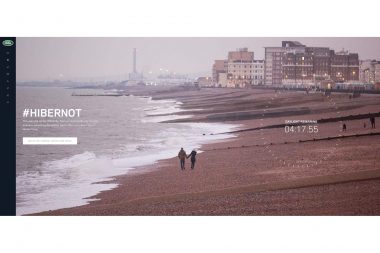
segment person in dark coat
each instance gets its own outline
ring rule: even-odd
[[[375,128],[375,117],[371,117],[370,120],[371,124],[371,128]]]
[[[187,156],[187,158],[191,157],[191,169],[194,169],[195,168],[196,156],[197,153],[194,148],[191,153]]]
[[[185,170],[185,165],[186,153],[184,149],[182,147],[178,154],[178,158],[180,159],[180,164],[181,170]]]
[[[347,127],[345,123],[344,122],[342,129],[342,130],[344,133],[347,129]]]

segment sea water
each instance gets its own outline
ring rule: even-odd
[[[122,175],[141,166],[155,163],[159,160],[175,157],[182,146],[187,152],[194,148],[199,149],[202,144],[218,141],[234,136],[230,134],[214,134],[232,131],[237,125],[213,123],[162,123],[162,121],[185,117],[191,117],[191,115],[176,115],[181,109],[181,103],[174,100],[153,100],[147,97],[125,96],[116,97],[108,96],[72,96],[74,90],[65,88],[43,87],[17,87],[17,112],[16,189],[16,213],[20,215],[83,205],[94,199],[89,198],[100,192],[118,187],[113,180],[115,176]],[[24,130],[22,113],[25,108],[81,108],[81,120],[96,121],[92,126],[72,127],[42,127],[32,130]],[[78,137],[78,145],[22,145],[22,137]],[[75,90],[75,92],[89,93],[93,94],[95,90]]]

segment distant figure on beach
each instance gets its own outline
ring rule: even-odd
[[[366,122],[363,123],[363,128],[366,128]]]
[[[196,155],[197,153],[194,148],[192,151],[187,157],[188,159],[191,155],[191,169],[194,169],[196,160]]]
[[[371,124],[371,128],[376,128],[375,125],[375,117],[371,117],[370,120]]]
[[[178,154],[178,158],[180,159],[180,164],[181,170],[185,170],[185,164],[186,154],[185,150],[181,147],[181,149]]]
[[[342,131],[345,132],[347,129],[345,122],[342,127]]]

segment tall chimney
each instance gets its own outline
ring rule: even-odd
[[[136,48],[134,48],[133,51],[133,73],[136,73],[137,72],[136,67]]]

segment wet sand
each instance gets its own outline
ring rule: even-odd
[[[380,215],[380,135],[365,135],[380,132],[378,129],[371,129],[368,118],[354,120],[353,116],[351,120],[345,120],[347,131],[341,132],[342,121],[318,123],[318,133],[285,133],[283,127],[269,128],[238,132],[235,138],[221,142],[202,146],[202,151],[197,157],[196,169],[191,171],[188,159],[186,171],[180,171],[178,158],[163,160],[153,165],[135,169],[128,174],[114,179],[120,186],[112,190],[103,192],[91,198],[100,199],[83,206],[40,213],[39,215]],[[380,112],[380,95],[367,95],[354,99],[349,99],[348,94],[332,94],[329,98],[319,93],[307,95],[303,92],[277,92],[268,90],[220,89],[154,88],[138,88],[126,91],[130,94],[151,96],[155,99],[176,99],[182,102],[187,114],[193,115],[192,122],[220,122],[240,124],[240,130],[284,124],[285,120],[314,120]],[[312,140],[331,137],[338,137],[343,135],[353,137],[319,140]]]

